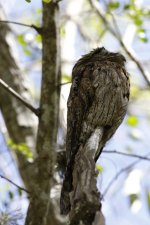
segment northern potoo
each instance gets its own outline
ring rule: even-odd
[[[108,52],[105,48],[98,48],[85,55],[80,59],[78,60],[73,69],[72,76],[72,84],[67,105],[68,106],[67,123],[66,152],[67,166],[61,194],[60,204],[61,214],[67,214],[70,209],[70,203],[69,194],[72,189],[72,173],[76,154],[81,144],[84,144],[91,135],[95,129],[99,128],[103,130],[102,138],[101,138],[98,149],[95,156],[95,163],[100,155],[105,144],[112,136],[121,123],[126,113],[129,97],[129,79],[128,74],[125,69],[125,58],[121,54]]]

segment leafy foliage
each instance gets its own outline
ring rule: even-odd
[[[120,5],[120,3],[116,1],[112,1],[108,3],[108,5],[109,9],[113,10],[118,8]]]
[[[139,121],[138,122],[138,117],[134,115],[129,115],[127,119],[127,124],[132,127],[136,127],[137,126]]]
[[[49,3],[53,0],[43,0],[43,2],[48,3]]]
[[[105,170],[104,169],[101,165],[97,164],[96,167],[97,171],[100,173],[101,173]]]
[[[8,145],[12,150],[17,151],[24,155],[26,158],[31,159],[33,158],[33,156],[32,152],[29,148],[26,143],[15,144],[12,139],[9,139],[7,142]]]
[[[134,202],[139,199],[139,196],[138,195],[134,193],[135,194],[130,194],[129,197],[130,201],[130,205],[133,205]]]

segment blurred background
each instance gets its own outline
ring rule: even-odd
[[[83,55],[89,52],[94,48],[103,46],[108,50],[114,52],[121,52],[127,59],[126,67],[130,75],[131,87],[131,96],[127,114],[122,125],[121,125],[112,139],[106,146],[104,151],[97,163],[97,169],[99,173],[97,185],[103,197],[103,210],[106,220],[106,225],[136,225],[141,224],[146,225],[150,225],[150,134],[149,130],[150,126],[150,1],[146,0],[123,0],[117,1],[105,0],[101,1],[95,0],[64,0],[59,3],[60,7],[60,16],[59,20],[61,44],[61,57],[62,79],[61,91],[60,114],[60,127],[58,137],[58,148],[64,146],[65,141],[66,121],[67,110],[66,105],[70,87],[72,68],[76,61]],[[7,37],[7,40],[11,48],[11,52],[19,67],[27,88],[30,93],[34,105],[39,106],[41,78],[41,37],[35,30],[30,27],[9,23],[11,31]],[[40,26],[41,22],[42,10],[41,1],[39,0],[29,2],[22,0],[19,5],[17,0],[0,0],[1,14],[3,15],[1,20],[5,20],[24,24]],[[28,200],[26,194],[8,181],[4,179],[0,179],[0,215],[4,217],[6,212],[13,213],[20,212],[19,224],[23,224],[24,219],[28,205]],[[21,186],[23,185],[13,152],[14,145],[8,135],[5,123],[1,113],[0,118],[0,175],[4,176]],[[22,145],[17,149],[32,161],[32,154]],[[32,123],[37,124],[37,119],[33,118]]]

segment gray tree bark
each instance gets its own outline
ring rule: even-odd
[[[2,87],[0,87],[0,107],[7,129],[9,136],[13,142],[18,145],[24,143],[28,146],[28,147],[33,153],[33,157],[35,157],[35,145],[36,119],[34,114],[21,103],[16,99]],[[1,49],[0,54],[0,78],[6,82],[9,85],[19,94],[26,97],[27,100],[29,101],[31,98],[28,91],[24,84],[24,79],[14,58],[11,53],[11,50],[7,41],[6,42],[7,35],[10,35],[11,31],[9,27],[5,23],[0,23],[0,30],[1,28],[0,37],[0,45]],[[16,149],[13,153],[16,155],[18,166],[19,171],[27,189],[32,191],[32,184],[35,182],[31,179],[34,177],[35,170],[33,168],[32,164],[28,162],[27,157],[25,156]]]
[[[53,185],[53,179],[55,160],[55,153],[57,138],[58,121],[59,107],[59,96],[60,74],[60,62],[59,58],[60,56],[59,47],[58,24],[58,5],[52,1],[48,4],[43,3],[43,14],[42,37],[43,50],[42,55],[42,85],[41,89],[40,112],[39,123],[38,130],[36,148],[38,156],[37,159],[37,173],[35,185],[31,195],[31,200],[27,215],[26,221],[26,225],[38,225],[55,224],[48,221],[49,211],[52,203],[50,199],[50,192]]]
[[[18,168],[26,188],[30,193],[31,203],[28,212],[26,224],[42,224],[45,217],[44,224],[51,225],[61,225],[67,223],[59,215],[58,204],[53,204],[50,198],[50,190],[53,184],[53,169],[55,162],[55,155],[54,151],[56,146],[57,131],[58,125],[59,101],[59,85],[60,79],[59,42],[57,38],[58,37],[57,18],[58,9],[57,5],[52,3],[53,4],[43,4],[43,36],[42,34],[43,42],[43,75],[41,97],[40,114],[38,132],[38,137],[36,137],[37,123],[37,116],[32,113],[23,103],[13,96],[0,85],[0,107],[7,129],[9,136],[13,142],[13,143],[18,145],[22,143],[25,143],[33,153],[33,163],[29,163],[26,156],[17,151],[13,152],[17,158]],[[25,84],[25,77],[22,75],[18,64],[15,60],[8,42],[6,41],[7,35],[11,35],[11,31],[9,27],[6,23],[0,23],[1,32],[0,33],[0,44],[1,48],[0,55],[0,78],[3,80],[21,96],[28,102],[32,99]]]
[[[97,188],[96,181],[97,175],[95,169],[95,162],[94,158],[103,134],[103,130],[102,128],[100,129],[96,129],[92,134],[88,140],[86,141],[85,145],[81,145],[79,149],[75,158],[75,161],[73,173],[73,190],[70,195],[71,205],[71,210],[69,214],[70,218],[70,225],[79,225],[81,220],[83,225],[105,225],[104,217],[101,210],[101,204],[100,200],[101,198],[100,193]]]

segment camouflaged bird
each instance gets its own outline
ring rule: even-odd
[[[125,69],[125,59],[120,53],[114,53],[107,51],[104,47],[98,48],[85,55],[80,59],[78,60],[73,69],[72,76],[72,84],[67,105],[68,106],[67,123],[66,152],[67,166],[61,194],[60,203],[60,208],[61,214],[67,214],[70,210],[70,199],[69,194],[72,190],[72,175],[75,157],[80,145],[85,143],[88,140],[95,129],[100,128],[104,130],[95,157],[95,163],[102,151],[102,150],[106,143],[113,135],[121,123],[126,113],[129,99],[129,86],[130,86],[128,74]]]

